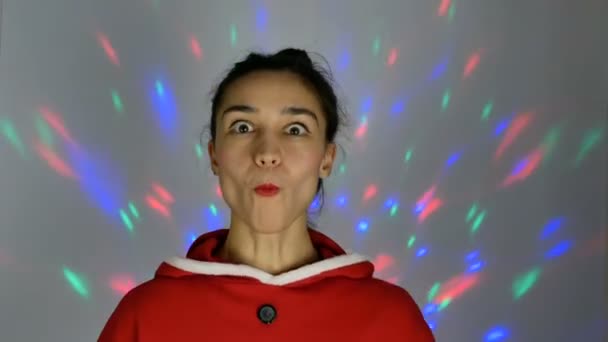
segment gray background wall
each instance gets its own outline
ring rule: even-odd
[[[346,151],[328,183],[325,210],[318,220],[318,228],[348,248],[372,257],[379,269],[377,276],[407,288],[421,306],[439,341],[606,341],[606,120],[608,88],[606,2],[598,0],[572,1],[293,1],[5,0],[2,7],[0,42],[0,337],[2,341],[93,341],[125,290],[150,278],[162,259],[183,254],[193,237],[228,224],[228,209],[216,192],[217,181],[210,172],[206,153],[196,154],[200,134],[209,119],[209,92],[225,70],[251,50],[271,51],[292,45],[321,53],[329,61],[353,125],[339,140]],[[432,196],[417,202],[434,185]],[[202,51],[193,50],[192,36]]]

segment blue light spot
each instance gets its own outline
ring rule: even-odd
[[[424,315],[428,315],[433,313],[437,311],[438,307],[437,304],[433,303],[429,303],[424,307],[423,312]]]
[[[484,341],[489,342],[502,341],[509,336],[508,330],[502,327],[496,327],[492,329],[486,334]]]
[[[350,57],[349,53],[345,51],[341,54],[339,59],[338,62],[338,69],[341,71],[345,71],[343,70],[347,69],[350,64]]]
[[[259,7],[256,12],[256,26],[258,30],[262,32],[266,31],[268,20],[268,11],[263,7]]]
[[[427,254],[428,250],[427,248],[423,247],[421,248],[420,248],[416,254],[416,257],[421,257]]]
[[[471,252],[466,256],[466,260],[470,262],[477,258],[479,256],[479,252],[480,251],[476,250]]]
[[[557,231],[562,225],[564,223],[565,219],[564,217],[557,217],[552,219],[546,224],[541,233],[540,239],[543,240],[547,239],[550,235]]]
[[[368,222],[364,220],[363,220],[358,223],[357,228],[359,231],[364,232],[368,230],[369,226]]]
[[[483,265],[483,262],[481,261],[479,261],[469,266],[468,271],[471,272],[475,272],[481,269]]]
[[[361,112],[364,113],[368,113],[371,111],[372,107],[372,98],[370,97],[368,97],[364,99],[361,105]]]
[[[399,100],[394,103],[393,104],[391,108],[391,113],[393,114],[397,114],[402,113],[405,109],[405,101],[401,100]]]
[[[429,78],[429,81],[433,81],[436,80],[444,74],[447,69],[448,63],[448,58],[446,57],[438,63],[435,67],[432,73]]]
[[[554,247],[547,252],[545,256],[548,259],[553,259],[558,257],[564,254],[572,247],[573,243],[572,241],[567,240],[559,243]]]
[[[390,198],[385,201],[384,205],[386,208],[390,208],[395,204],[395,200],[394,200],[391,198]]]
[[[338,206],[342,206],[341,207],[345,206],[347,201],[346,196],[340,196],[337,200],[337,202]]]
[[[462,152],[460,151],[458,152],[456,152],[451,155],[446,162],[446,168],[448,168],[454,164],[454,163],[460,159]]]
[[[498,122],[495,129],[495,136],[499,137],[508,126],[509,126],[511,119],[510,117],[507,117]]]

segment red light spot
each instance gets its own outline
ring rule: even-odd
[[[78,178],[76,174],[72,168],[65,162],[53,151],[43,144],[37,141],[34,144],[36,150],[40,157],[46,161],[48,165],[60,175],[72,179],[76,179]]]
[[[117,66],[120,66],[118,56],[109,39],[105,34],[101,33],[97,33],[97,38],[99,43],[103,49],[106,55],[113,64]]]
[[[195,36],[191,34],[190,39],[190,47],[192,52],[196,59],[200,61],[202,58],[202,50],[199,42]]]
[[[397,49],[393,48],[392,50],[391,48],[388,58],[388,65],[390,66],[394,65],[398,57],[398,53]]]
[[[442,0],[438,8],[437,13],[438,16],[445,16],[448,12],[451,2],[450,0]]]
[[[374,185],[369,185],[366,189],[364,195],[364,201],[366,201],[374,197],[377,193],[377,187]]]

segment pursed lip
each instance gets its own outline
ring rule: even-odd
[[[279,188],[278,186],[272,183],[263,183],[265,184],[258,185],[255,189],[255,190],[270,191],[274,190],[278,190]]]

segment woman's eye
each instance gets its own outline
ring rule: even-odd
[[[248,124],[242,121],[237,124],[233,125],[233,130],[236,130],[236,133],[240,134],[241,133],[245,133],[249,132]]]
[[[289,126],[288,131],[290,134],[297,135],[301,135],[304,133],[308,131],[305,125],[298,123],[297,124],[293,124]]]

